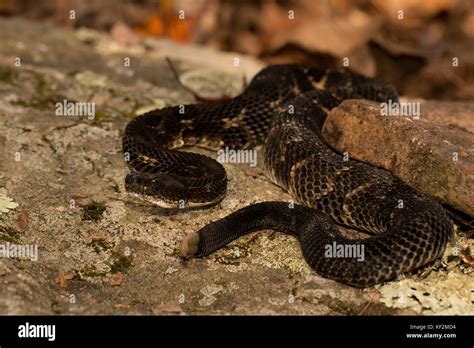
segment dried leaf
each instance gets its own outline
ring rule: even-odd
[[[27,212],[28,211],[23,210],[19,213],[18,220],[18,224],[21,229],[25,230],[28,226],[29,216]]]
[[[463,261],[463,262],[472,266],[474,266],[474,257],[471,256],[471,252],[469,247],[465,248],[466,249],[461,250],[460,254]]]
[[[62,288],[66,288],[68,285],[69,281],[73,279],[74,277],[74,275],[72,274],[66,274],[62,275],[59,275],[56,279],[56,283]]]
[[[124,277],[123,273],[119,272],[118,272],[113,275],[112,276],[110,282],[111,286],[119,286],[121,285],[124,278]]]
[[[470,154],[470,153],[463,149],[460,149],[458,152],[460,157],[465,158],[465,159],[469,158]]]

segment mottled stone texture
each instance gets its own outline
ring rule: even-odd
[[[263,232],[253,234],[204,259],[183,262],[176,254],[182,236],[257,200],[289,200],[290,196],[264,178],[260,167],[250,168],[245,165],[225,165],[229,179],[227,196],[220,205],[207,210],[186,212],[164,216],[128,196],[124,190],[124,178],[128,171],[121,150],[121,135],[127,122],[137,114],[153,108],[194,102],[194,98],[177,84],[163,57],[168,56],[173,59],[185,83],[198,92],[215,95],[240,93],[244,76],[251,77],[263,64],[249,57],[241,57],[238,69],[233,64],[234,53],[222,53],[196,46],[178,46],[167,41],[148,39],[132,45],[121,45],[107,35],[83,29],[76,31],[58,29],[39,23],[0,19],[0,185],[19,206],[14,210],[0,215],[0,243],[35,244],[39,247],[38,261],[15,259],[0,259],[0,314],[324,314],[397,314],[438,313],[437,306],[432,310],[399,300],[398,287],[388,293],[387,305],[382,304],[380,288],[390,289],[398,282],[364,290],[353,289],[319,277],[305,264],[296,240],[278,233]],[[450,274],[459,274],[449,293],[457,302],[447,300],[447,291],[435,289],[441,278],[449,285],[444,271],[425,269],[425,274],[407,275],[409,280],[437,296],[434,301],[444,297],[443,306],[456,312],[469,307],[469,297],[455,289],[467,288],[468,277],[460,266],[460,258],[446,264]],[[95,102],[96,118],[55,116],[54,105],[65,100]],[[21,67],[14,67],[15,57],[21,57]],[[217,153],[191,148],[214,157]],[[130,68],[123,65],[125,57],[130,57]],[[15,153],[21,153],[21,160],[15,161]]]

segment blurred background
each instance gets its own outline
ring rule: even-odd
[[[464,0],[432,0],[428,1],[410,0],[267,0],[249,1],[209,0],[22,0],[0,0],[0,16],[25,18],[74,28],[85,27],[111,33],[113,39],[125,42],[134,42],[150,36],[164,38],[184,44],[197,44],[215,48],[221,51],[234,51],[258,57],[267,63],[298,62],[328,67],[346,66],[355,71],[371,76],[377,75],[392,82],[403,95],[420,98],[462,100],[474,99],[474,1]],[[69,19],[74,9],[74,20]]]

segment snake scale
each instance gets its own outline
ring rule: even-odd
[[[240,237],[254,231],[268,229],[284,232],[298,238],[305,260],[319,275],[356,287],[367,287],[394,278],[399,274],[416,269],[440,257],[454,234],[452,223],[441,206],[430,197],[415,190],[386,171],[354,160],[348,160],[328,147],[321,136],[321,130],[328,112],[346,99],[366,99],[378,102],[397,101],[396,91],[388,83],[344,70],[317,68],[294,64],[269,66],[257,74],[242,93],[230,100],[209,102],[163,108],[137,117],[128,123],[123,138],[123,148],[130,171],[125,180],[125,189],[154,204],[164,207],[176,207],[180,201],[188,207],[200,207],[217,203],[225,197],[227,180],[226,172],[220,163],[204,155],[177,150],[184,146],[201,146],[213,149],[228,147],[232,149],[251,149],[263,144],[265,174],[273,182],[288,191],[298,203],[294,205],[284,202],[262,202],[245,207],[186,236],[181,243],[181,253],[185,256],[204,257]],[[344,254],[336,258],[327,254],[328,246],[362,247],[363,259]],[[337,229],[338,224],[371,234],[363,239],[348,239]]]

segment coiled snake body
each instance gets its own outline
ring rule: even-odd
[[[361,98],[381,102],[398,100],[395,91],[389,84],[342,70],[327,70],[297,65],[275,65],[264,69],[256,75],[242,94],[230,100],[171,107],[153,111],[136,118],[128,124],[123,137],[123,150],[129,158],[128,164],[132,171],[125,179],[126,189],[155,204],[170,207],[182,202],[188,207],[215,204],[225,196],[227,177],[221,163],[203,155],[175,150],[184,145],[195,145],[213,148],[249,149],[263,143],[265,173],[269,179],[289,192],[300,204],[292,205],[287,202],[264,202],[245,207],[185,237],[181,244],[181,251],[184,255],[200,257],[208,255],[241,236],[257,230],[271,229],[297,236],[304,256],[310,266],[321,275],[352,286],[365,287],[393,278],[397,275],[417,268],[440,257],[453,236],[453,225],[441,206],[432,199],[408,186],[386,171],[352,160],[346,160],[327,146],[321,136],[321,130],[328,111],[347,99]],[[345,237],[338,230],[335,223],[371,233],[371,237],[356,240]],[[344,250],[358,250],[363,252],[362,258],[343,253],[339,258],[328,256],[327,251],[330,246],[339,246]]]

